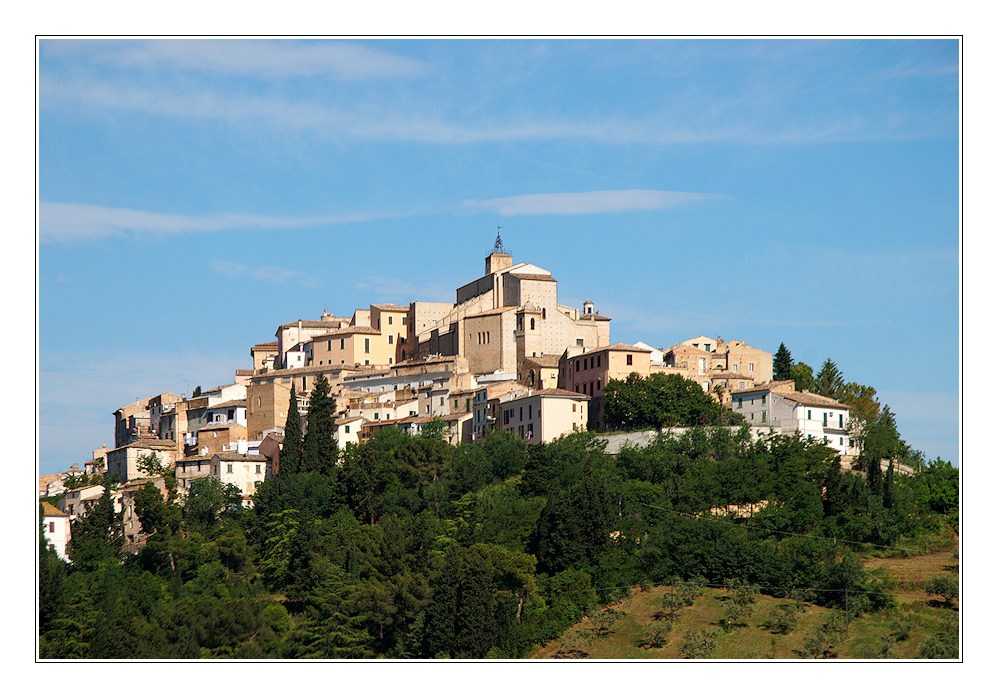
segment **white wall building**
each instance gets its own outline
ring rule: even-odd
[[[849,407],[830,398],[812,393],[795,391],[793,381],[779,381],[765,384],[744,390],[732,391],[732,410],[744,416],[747,423],[753,426],[770,426],[779,432],[787,434],[799,433],[804,437],[821,441],[842,455],[855,456],[860,449],[849,439]]]

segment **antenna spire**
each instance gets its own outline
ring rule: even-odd
[[[495,243],[493,252],[506,252],[503,246],[501,238],[501,225],[497,225],[497,235]]]

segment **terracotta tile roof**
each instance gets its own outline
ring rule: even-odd
[[[264,351],[269,350],[278,350],[278,343],[275,339],[274,341],[265,342],[256,344],[250,350],[260,350]]]
[[[538,396],[559,397],[573,398],[584,400],[590,400],[589,396],[584,394],[557,388],[551,388],[547,389],[531,390],[529,394],[519,395],[509,400],[512,401]]]
[[[530,280],[549,281],[553,282],[556,281],[550,274],[545,275],[525,273],[510,272],[510,275],[521,279]]]
[[[351,325],[349,326],[336,329],[329,332],[311,339],[312,342],[319,341],[328,338],[346,336],[356,334],[365,334],[380,335],[381,331],[366,325]]]
[[[211,457],[217,458],[221,461],[243,462],[250,461],[265,461],[267,460],[266,456],[255,454],[242,454],[237,452],[227,451],[223,451],[215,454]]]
[[[383,311],[408,312],[409,308],[406,306],[400,306],[392,304],[376,304],[371,307],[373,307]]]
[[[247,402],[245,398],[243,399],[231,400],[208,407],[208,410],[225,409],[231,407],[247,407]]]
[[[505,306],[493,309],[473,314],[466,315],[464,319],[472,318],[483,317],[510,312],[518,309],[518,306]]]
[[[177,444],[173,441],[169,440],[155,439],[139,439],[112,450],[117,451],[129,448],[146,448],[156,450],[173,450],[177,448]]]
[[[292,377],[310,375],[316,375],[321,373],[328,374],[335,374],[341,371],[348,371],[352,373],[356,370],[353,366],[343,365],[312,365],[303,367],[288,369],[280,369],[268,371],[264,373],[257,373],[252,376],[252,380],[257,384],[275,378]]]
[[[335,318],[337,319],[315,321],[313,320],[299,320],[280,325],[278,331],[297,327],[300,323],[302,328],[311,328],[338,327],[343,320],[347,320],[350,318]]]
[[[611,321],[611,318],[594,313],[580,315],[579,319],[582,320]]]
[[[530,362],[543,368],[558,368],[560,361],[560,355],[544,355],[536,357],[524,357],[524,363]]]
[[[621,343],[615,343],[604,347],[600,347],[579,355],[577,356],[585,356],[605,351],[624,351],[651,354],[652,350]],[[578,357],[570,357],[574,359]]]
[[[48,502],[42,502],[42,508],[44,516],[53,516],[68,517],[69,515],[62,511],[57,507]]]
[[[849,406],[838,402],[832,398],[809,392],[800,392],[776,383],[771,382],[742,390],[732,391],[732,396],[760,392],[769,392],[800,404],[817,407],[826,407],[834,409],[851,410]]]

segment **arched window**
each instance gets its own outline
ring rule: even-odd
[[[532,318],[530,320],[530,329],[533,330],[535,329],[535,320],[536,319]]]

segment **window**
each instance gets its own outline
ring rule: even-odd
[[[577,406],[574,402],[572,405],[572,411],[575,412],[577,411]]]
[[[327,340],[327,351],[331,351],[332,344],[331,340]]]
[[[370,338],[365,338],[365,353],[370,353]]]
[[[763,411],[762,414],[761,420],[762,422],[766,422],[766,411]]]
[[[596,363],[597,367],[600,367],[601,365],[601,356],[599,355],[597,355],[596,359]]]
[[[388,324],[391,325],[393,324],[393,316],[388,316]]]
[[[583,370],[588,370],[588,359],[583,359]]]
[[[740,396],[738,399],[738,407],[741,408],[743,399]]]
[[[577,337],[576,342],[577,347],[583,347],[584,345],[583,339],[582,338],[578,338]]]
[[[350,425],[345,425],[345,433],[349,434],[350,432]]]
[[[593,389],[593,383],[594,382],[590,381],[589,386],[589,395],[591,396],[594,394]]]
[[[761,399],[761,404],[765,405],[766,403],[766,397],[764,394]]]
[[[535,320],[536,319],[532,318],[530,320],[530,330],[534,330],[535,328]]]
[[[626,365],[633,365],[633,357],[631,354],[627,354],[626,357]]]
[[[230,462],[228,465],[227,463],[227,473],[231,474],[232,472],[233,474],[233,466]]]
[[[54,522],[49,521],[49,533],[54,533]]]
[[[443,406],[444,404],[444,397],[441,397],[440,400],[440,406]]]
[[[580,361],[577,359],[575,362],[575,370],[577,373],[580,369]]]
[[[807,410],[807,419],[809,420],[813,419],[812,418],[811,410]]]
[[[375,413],[374,416],[374,420],[377,421],[379,420],[379,413]]]
[[[345,339],[343,338],[341,338],[340,343],[340,348],[341,350],[345,349]]]
[[[842,429],[843,427],[843,416],[841,413],[839,416],[839,428]]]
[[[532,407],[532,403],[531,405],[528,405],[528,419],[532,419],[533,415]]]
[[[823,413],[823,427],[827,427],[828,420],[827,419],[828,416],[827,413]]]
[[[521,422],[523,419],[523,410],[522,405],[519,409],[519,418]]]
[[[256,471],[255,469],[256,474],[261,474],[261,466],[258,462],[256,465]]]
[[[388,343],[390,344],[394,344],[394,336],[392,335],[388,335]]]
[[[748,364],[749,368],[750,369],[748,369],[750,373],[754,372],[754,363],[751,362]]]

